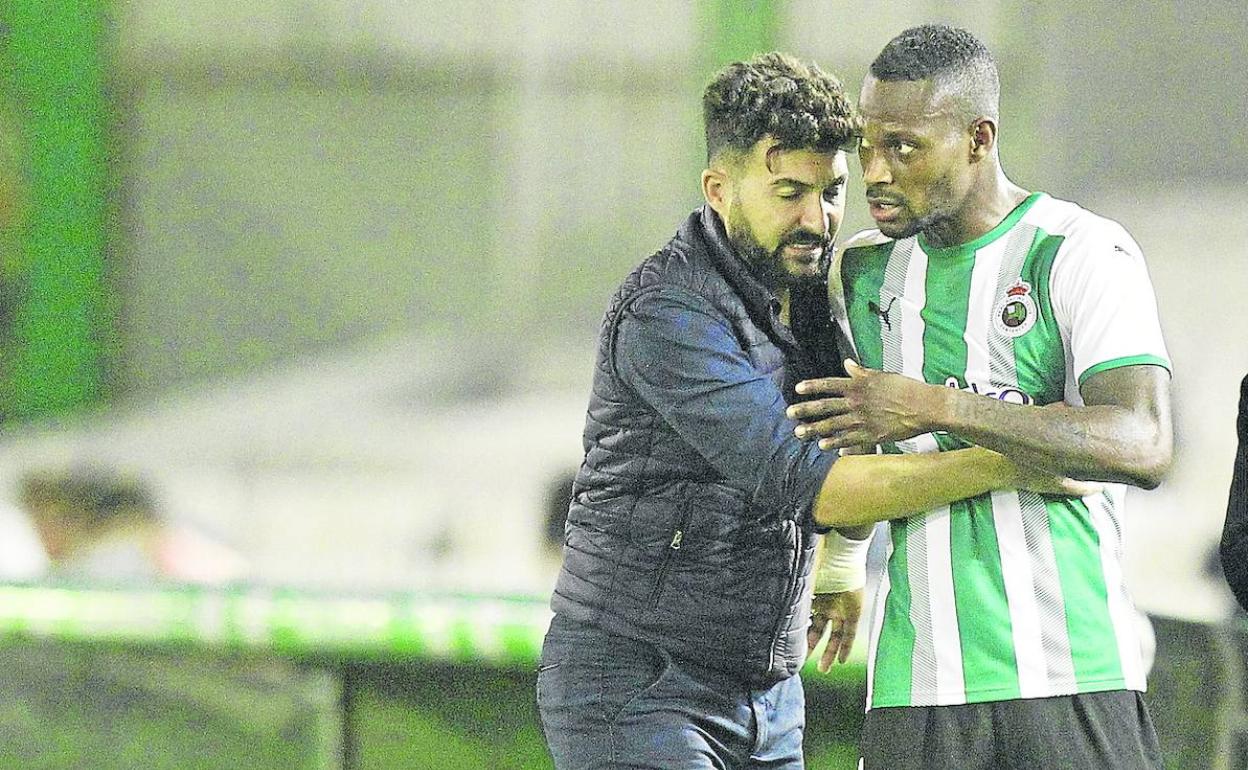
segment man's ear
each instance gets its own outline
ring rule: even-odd
[[[977,162],[991,156],[994,150],[997,136],[997,127],[995,121],[989,118],[979,118],[972,125],[970,131],[970,158],[971,162]]]
[[[716,168],[707,168],[702,172],[701,181],[704,198],[714,211],[719,214],[721,218],[726,218],[730,194],[731,181],[724,170]]]

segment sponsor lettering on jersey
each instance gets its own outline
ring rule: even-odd
[[[1035,402],[1032,396],[1018,388],[1012,387],[1007,387],[999,389],[994,389],[990,386],[981,386],[977,383],[969,383],[965,387],[961,385],[957,377],[948,376],[944,384],[948,387],[961,390],[1005,402],[1023,405],[1031,405]]]

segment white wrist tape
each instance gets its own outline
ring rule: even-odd
[[[815,577],[814,594],[837,593],[864,588],[866,581],[866,555],[871,539],[870,535],[861,540],[853,540],[845,537],[833,528],[824,535],[824,547],[821,561]]]

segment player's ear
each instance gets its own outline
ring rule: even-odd
[[[701,181],[704,197],[713,210],[722,218],[726,218],[730,194],[731,181],[726,171],[716,167],[707,167],[702,173]]]
[[[978,119],[970,126],[970,162],[977,162],[992,155],[997,137],[997,127],[995,121],[990,118],[983,117]]]

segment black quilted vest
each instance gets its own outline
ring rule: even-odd
[[[551,603],[557,613],[617,634],[654,643],[677,656],[738,674],[753,684],[769,684],[796,674],[804,659],[814,527],[808,510],[753,510],[750,490],[742,481],[723,477],[615,375],[612,364],[614,336],[621,315],[635,297],[663,286],[675,286],[704,297],[729,324],[748,359],[794,399],[793,384],[810,376],[844,375],[824,287],[812,287],[793,296],[790,308],[792,331],[778,322],[778,302],[728,246],[719,217],[706,206],[694,212],[665,247],[642,263],[624,281],[611,301],[602,325],[584,435],[585,459],[577,476],[567,522],[564,560]]]

